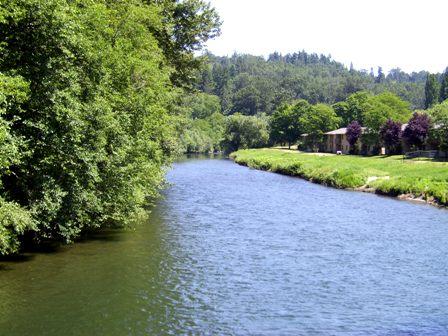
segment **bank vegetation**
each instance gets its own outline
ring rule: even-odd
[[[300,177],[313,182],[341,189],[354,189],[364,191],[368,191],[391,196],[423,200],[430,203],[448,206],[448,163],[425,160],[403,160],[403,156],[399,155],[393,156],[380,156],[366,157],[350,155],[341,155],[306,153],[276,149],[253,149],[237,151],[231,154],[231,158],[238,164],[245,165],[255,169],[270,171],[287,175]]]

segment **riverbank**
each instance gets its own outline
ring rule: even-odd
[[[402,160],[402,156],[378,156],[374,157],[323,155],[293,151],[287,151],[275,149],[253,149],[234,152],[230,156],[236,163],[254,168],[303,178],[313,182],[337,188],[371,192],[403,199],[422,201],[435,205],[448,206],[448,162]]]

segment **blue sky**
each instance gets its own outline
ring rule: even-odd
[[[442,72],[448,65],[448,0],[420,0],[416,1],[392,0],[257,0],[210,0],[211,4],[217,9],[223,21],[222,35],[207,44],[208,49],[216,55],[230,55],[235,52],[266,56],[274,50],[284,53],[302,50],[332,55],[333,59],[349,65],[352,61],[357,70],[380,66],[387,70],[397,67],[409,72],[423,70],[434,72]]]

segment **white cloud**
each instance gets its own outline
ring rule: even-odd
[[[397,67],[409,72],[423,70],[442,72],[448,65],[448,41],[446,37],[448,33],[448,1],[444,0],[407,1],[403,0],[275,0],[211,0],[212,5],[216,7],[224,23],[221,36],[208,43],[208,49],[218,55],[229,55],[234,52],[255,54],[265,56],[276,50],[284,53],[302,50],[332,55],[334,59],[349,65],[351,61],[357,69],[381,66],[387,70]]]

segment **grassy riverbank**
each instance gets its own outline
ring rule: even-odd
[[[275,149],[254,149],[252,150],[241,150],[231,154],[231,158],[237,163],[257,169],[266,170],[293,176],[298,176],[311,181],[338,188],[354,189],[379,193],[392,196],[400,196],[406,198],[422,199],[428,202],[448,206],[448,163],[443,162],[425,161],[402,160],[402,156],[377,157],[345,156],[305,153]]]

